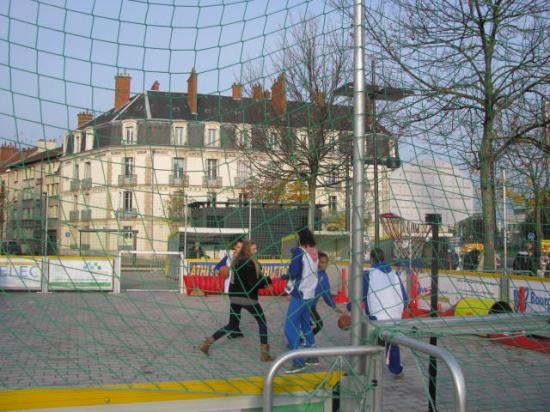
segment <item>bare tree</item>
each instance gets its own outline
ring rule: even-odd
[[[274,187],[282,181],[286,185],[298,182],[306,185],[309,205],[308,226],[313,230],[315,219],[317,188],[326,184],[327,175],[342,172],[342,157],[339,151],[341,141],[351,128],[350,107],[335,105],[335,91],[350,77],[350,58],[349,37],[342,28],[321,27],[317,18],[294,24],[282,36],[279,48],[271,63],[273,72],[280,73],[272,88],[271,97],[274,107],[265,109],[271,114],[262,126],[252,130],[252,150],[243,144],[241,148],[252,165],[256,176],[264,182],[272,182]],[[262,79],[253,77],[245,80],[251,84],[260,83]],[[259,71],[252,67],[246,72],[253,75]],[[278,97],[285,95],[284,104]],[[266,97],[267,93],[262,91],[261,95]]]
[[[518,102],[534,102],[539,100],[541,94],[548,93],[550,66],[548,13],[550,4],[543,0],[441,0],[436,2],[425,0],[389,0],[379,5],[374,4],[366,10],[367,44],[373,44],[373,52],[390,61],[394,69],[401,71],[405,87],[416,90],[416,96],[404,101],[393,121],[406,125],[410,135],[428,139],[430,143],[443,145],[447,151],[458,156],[480,176],[484,239],[485,269],[494,269],[496,219],[495,206],[495,164],[514,145],[528,141],[547,152],[549,144],[532,138],[531,131],[542,128],[547,122],[540,113],[530,112],[530,116],[515,117],[515,122],[506,127],[506,133],[498,133],[498,124],[512,117]],[[336,0],[337,5],[344,6],[347,0]],[[342,7],[343,12],[348,12],[348,8]]]

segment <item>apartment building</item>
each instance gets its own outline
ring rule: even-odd
[[[58,254],[115,254],[122,249],[168,251],[168,242],[183,224],[183,204],[206,202],[213,205],[242,203],[248,195],[246,188],[255,172],[244,151],[267,161],[266,149],[275,150],[284,142],[275,137],[282,129],[291,131],[292,137],[299,138],[311,123],[311,105],[286,100],[284,75],[278,76],[270,92],[255,86],[251,97],[242,97],[241,85],[233,84],[231,96],[198,93],[198,74],[193,70],[189,78],[186,93],[161,91],[157,81],[152,89],[130,96],[131,77],[126,74],[116,75],[115,82],[114,108],[95,117],[89,112],[78,113],[78,127],[65,135],[62,149],[55,149],[55,159],[45,158],[32,167],[34,179],[29,186],[37,205],[37,199],[44,203],[44,191],[48,192],[51,210],[48,228],[56,242]],[[325,205],[324,216],[330,216],[345,209],[344,175],[335,169],[322,183],[317,195],[317,203]],[[351,132],[351,106],[336,105],[328,108],[330,122],[327,126],[335,142],[347,140]],[[22,188],[13,189],[22,181],[18,174],[23,166],[30,170],[31,163],[27,162],[13,175],[13,169],[5,169],[8,197],[16,193],[25,193]],[[27,223],[36,240],[45,229],[45,219]],[[345,156],[338,143],[327,160],[340,164]],[[8,228],[17,219],[7,216],[4,226]],[[282,167],[273,163],[272,168]]]
[[[57,254],[59,215],[60,208],[59,199],[59,159],[63,151],[54,140],[38,140],[36,147],[20,149],[12,145],[5,145],[0,148],[0,160],[1,200],[0,204],[2,232],[3,239],[17,241],[25,254],[44,254],[46,243],[50,254]]]

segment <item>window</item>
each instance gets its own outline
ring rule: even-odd
[[[123,158],[122,171],[123,175],[128,176],[135,174],[134,173],[134,158],[132,157],[125,157]]]
[[[83,197],[84,203],[85,208],[88,209],[90,208],[90,196],[89,194],[85,194]]]
[[[185,127],[181,126],[177,126],[173,128],[172,144],[175,145],[184,145],[186,144],[185,131]]]
[[[93,144],[94,136],[93,129],[89,129],[86,131],[86,135],[85,146],[84,150],[88,151],[93,149]]]
[[[329,211],[332,212],[336,212],[337,208],[337,196],[329,196]]]
[[[338,172],[333,170],[329,172],[329,178],[328,180],[330,185],[335,185],[339,183],[339,177]]]
[[[207,195],[207,201],[208,205],[214,207],[217,201],[217,193],[213,192],[208,192]]]
[[[136,143],[135,136],[135,127],[136,126],[133,125],[129,126],[125,126],[124,128],[123,135],[123,139],[122,143],[125,144],[134,144]]]
[[[91,179],[91,162],[85,162],[84,167],[84,179]]]
[[[122,206],[125,211],[129,211],[133,209],[133,192],[131,191],[124,191],[123,193],[122,202]]]
[[[182,178],[184,176],[185,168],[185,159],[183,158],[173,158],[173,176],[178,178]]]
[[[79,153],[81,150],[81,135],[78,133],[74,135],[74,148],[73,152],[75,153]]]
[[[208,179],[216,179],[218,176],[218,160],[216,159],[208,159],[207,162],[207,173]]]
[[[239,145],[243,147],[248,147],[249,145],[250,138],[249,131],[248,129],[243,127],[239,131]]]
[[[75,195],[73,197],[73,211],[77,211],[78,209],[78,197],[79,196]]]
[[[73,166],[73,179],[75,180],[79,180],[79,165],[75,163]]]
[[[267,141],[268,147],[272,149],[276,149],[278,148],[277,133],[273,130],[267,130]]]
[[[128,240],[132,240],[134,235],[133,230],[131,226],[123,226],[122,231],[122,235],[123,239]]]
[[[217,145],[217,129],[215,128],[208,128],[207,131],[207,146],[212,146],[212,147]]]
[[[238,161],[237,166],[237,175],[238,177],[245,178],[250,177],[251,173],[251,169],[249,164],[245,161]]]

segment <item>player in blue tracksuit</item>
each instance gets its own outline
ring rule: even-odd
[[[374,248],[370,253],[372,268],[363,274],[363,297],[362,299],[365,304],[366,313],[371,320],[397,320],[401,319],[405,304],[408,299],[406,291],[400,278],[396,271],[394,271],[388,263],[384,262],[384,253],[382,249]],[[403,378],[403,366],[401,365],[399,345],[390,344],[386,344],[387,364],[391,373],[398,379]],[[351,303],[346,307],[351,311]]]
[[[298,232],[299,246],[294,249],[289,268],[289,283],[287,289],[291,298],[286,317],[284,329],[288,342],[289,349],[296,349],[302,345],[302,335],[308,348],[313,346],[315,342],[314,336],[312,332],[310,320],[310,309],[315,297],[315,293],[317,285],[318,256],[313,235],[308,229],[303,229]],[[306,362],[309,364],[317,364],[318,362],[315,358],[311,358],[306,361],[304,358],[293,359],[293,365],[285,372],[290,373],[298,372],[304,369]]]
[[[317,304],[322,297],[326,304],[340,314],[342,311],[337,307],[331,292],[331,288],[328,276],[326,272],[329,263],[329,259],[327,254],[323,252],[318,253],[319,258],[318,273],[318,282],[315,294],[315,297],[311,307],[311,321],[313,328],[313,334],[316,335],[323,328],[323,322],[316,308]]]

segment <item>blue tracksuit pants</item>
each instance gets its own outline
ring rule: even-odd
[[[398,345],[390,344],[386,344],[386,362],[388,366],[389,371],[393,374],[398,374],[403,371],[403,367],[400,360],[400,350]]]
[[[310,308],[313,303],[314,299],[304,300],[293,296],[288,307],[284,331],[288,341],[288,346],[290,350],[299,348],[302,343],[302,333],[305,339],[306,347],[310,347],[314,345],[315,341],[311,326],[310,320],[311,312]],[[292,362],[296,365],[303,365],[305,361],[304,358],[297,358]]]

